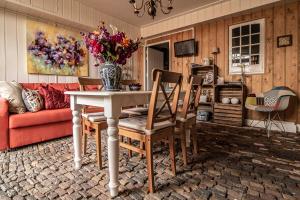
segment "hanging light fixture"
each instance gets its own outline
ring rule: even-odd
[[[173,0],[166,0],[168,1],[168,5],[166,6],[164,6],[162,0],[145,0],[147,1],[142,0],[142,2],[140,6],[138,8],[136,1],[134,0],[129,0],[129,3],[133,6],[134,10],[134,15],[135,13],[138,17],[142,17],[147,10],[148,15],[150,15],[153,20],[156,15],[156,13],[158,6],[159,6],[162,13],[165,14],[169,14],[173,8],[172,5]]]

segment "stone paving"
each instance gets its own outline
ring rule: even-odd
[[[155,180],[157,193],[147,194],[147,180],[145,160],[136,155],[129,159],[125,150],[120,152],[120,196],[114,199],[169,199],[173,200],[194,199],[300,199],[300,134],[290,134],[282,135],[273,133],[269,140],[263,132],[255,130],[212,126],[208,124],[199,126],[199,155],[195,157],[189,156],[191,164],[187,167],[183,166],[180,152],[177,156],[177,167],[178,175],[174,178],[170,172],[168,152],[167,148],[159,143],[155,148]],[[105,142],[103,144],[105,149],[103,154],[105,169],[99,170],[95,164],[95,143],[89,139],[88,153],[83,160],[83,168],[77,171],[73,170],[72,149],[72,138],[69,137],[0,153],[0,200],[15,199],[109,199],[108,191],[107,158]],[[104,133],[103,142],[107,138]]]

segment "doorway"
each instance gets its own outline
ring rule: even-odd
[[[157,68],[165,70],[171,70],[170,53],[170,41],[168,40],[169,41],[164,41],[157,43],[152,44],[145,46],[145,55],[146,53],[145,60],[145,72],[144,77],[145,83],[145,89],[148,90],[152,90],[153,83],[152,76],[152,69]]]

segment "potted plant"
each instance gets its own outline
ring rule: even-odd
[[[107,29],[103,23],[96,31],[87,33],[82,33],[83,38],[88,49],[91,54],[93,55],[97,62],[96,66],[99,66],[99,64],[105,64],[101,68],[100,73],[100,77],[104,84],[105,90],[110,91],[116,91],[120,90],[120,81],[122,73],[121,65],[125,65],[127,60],[127,59],[131,57],[133,52],[137,50],[140,43],[139,39],[134,41],[128,38],[124,32],[118,32],[109,33]]]

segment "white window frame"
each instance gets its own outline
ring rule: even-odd
[[[232,30],[235,28],[253,24],[260,24],[260,39],[259,46],[260,44],[259,51],[259,64],[252,64],[251,66],[251,57],[249,58],[250,64],[250,65],[245,67],[245,69],[244,73],[247,74],[263,74],[264,72],[265,44],[265,19],[260,19],[252,21],[251,21],[230,26],[229,29],[229,74],[232,75],[241,74],[241,69],[237,70],[239,68],[237,67],[232,66]],[[250,45],[249,51],[249,55],[251,55],[251,35],[249,35],[249,47]],[[240,47],[242,47],[242,42],[241,44],[242,36],[241,34],[240,37]],[[241,51],[240,49],[240,53],[241,55]]]

